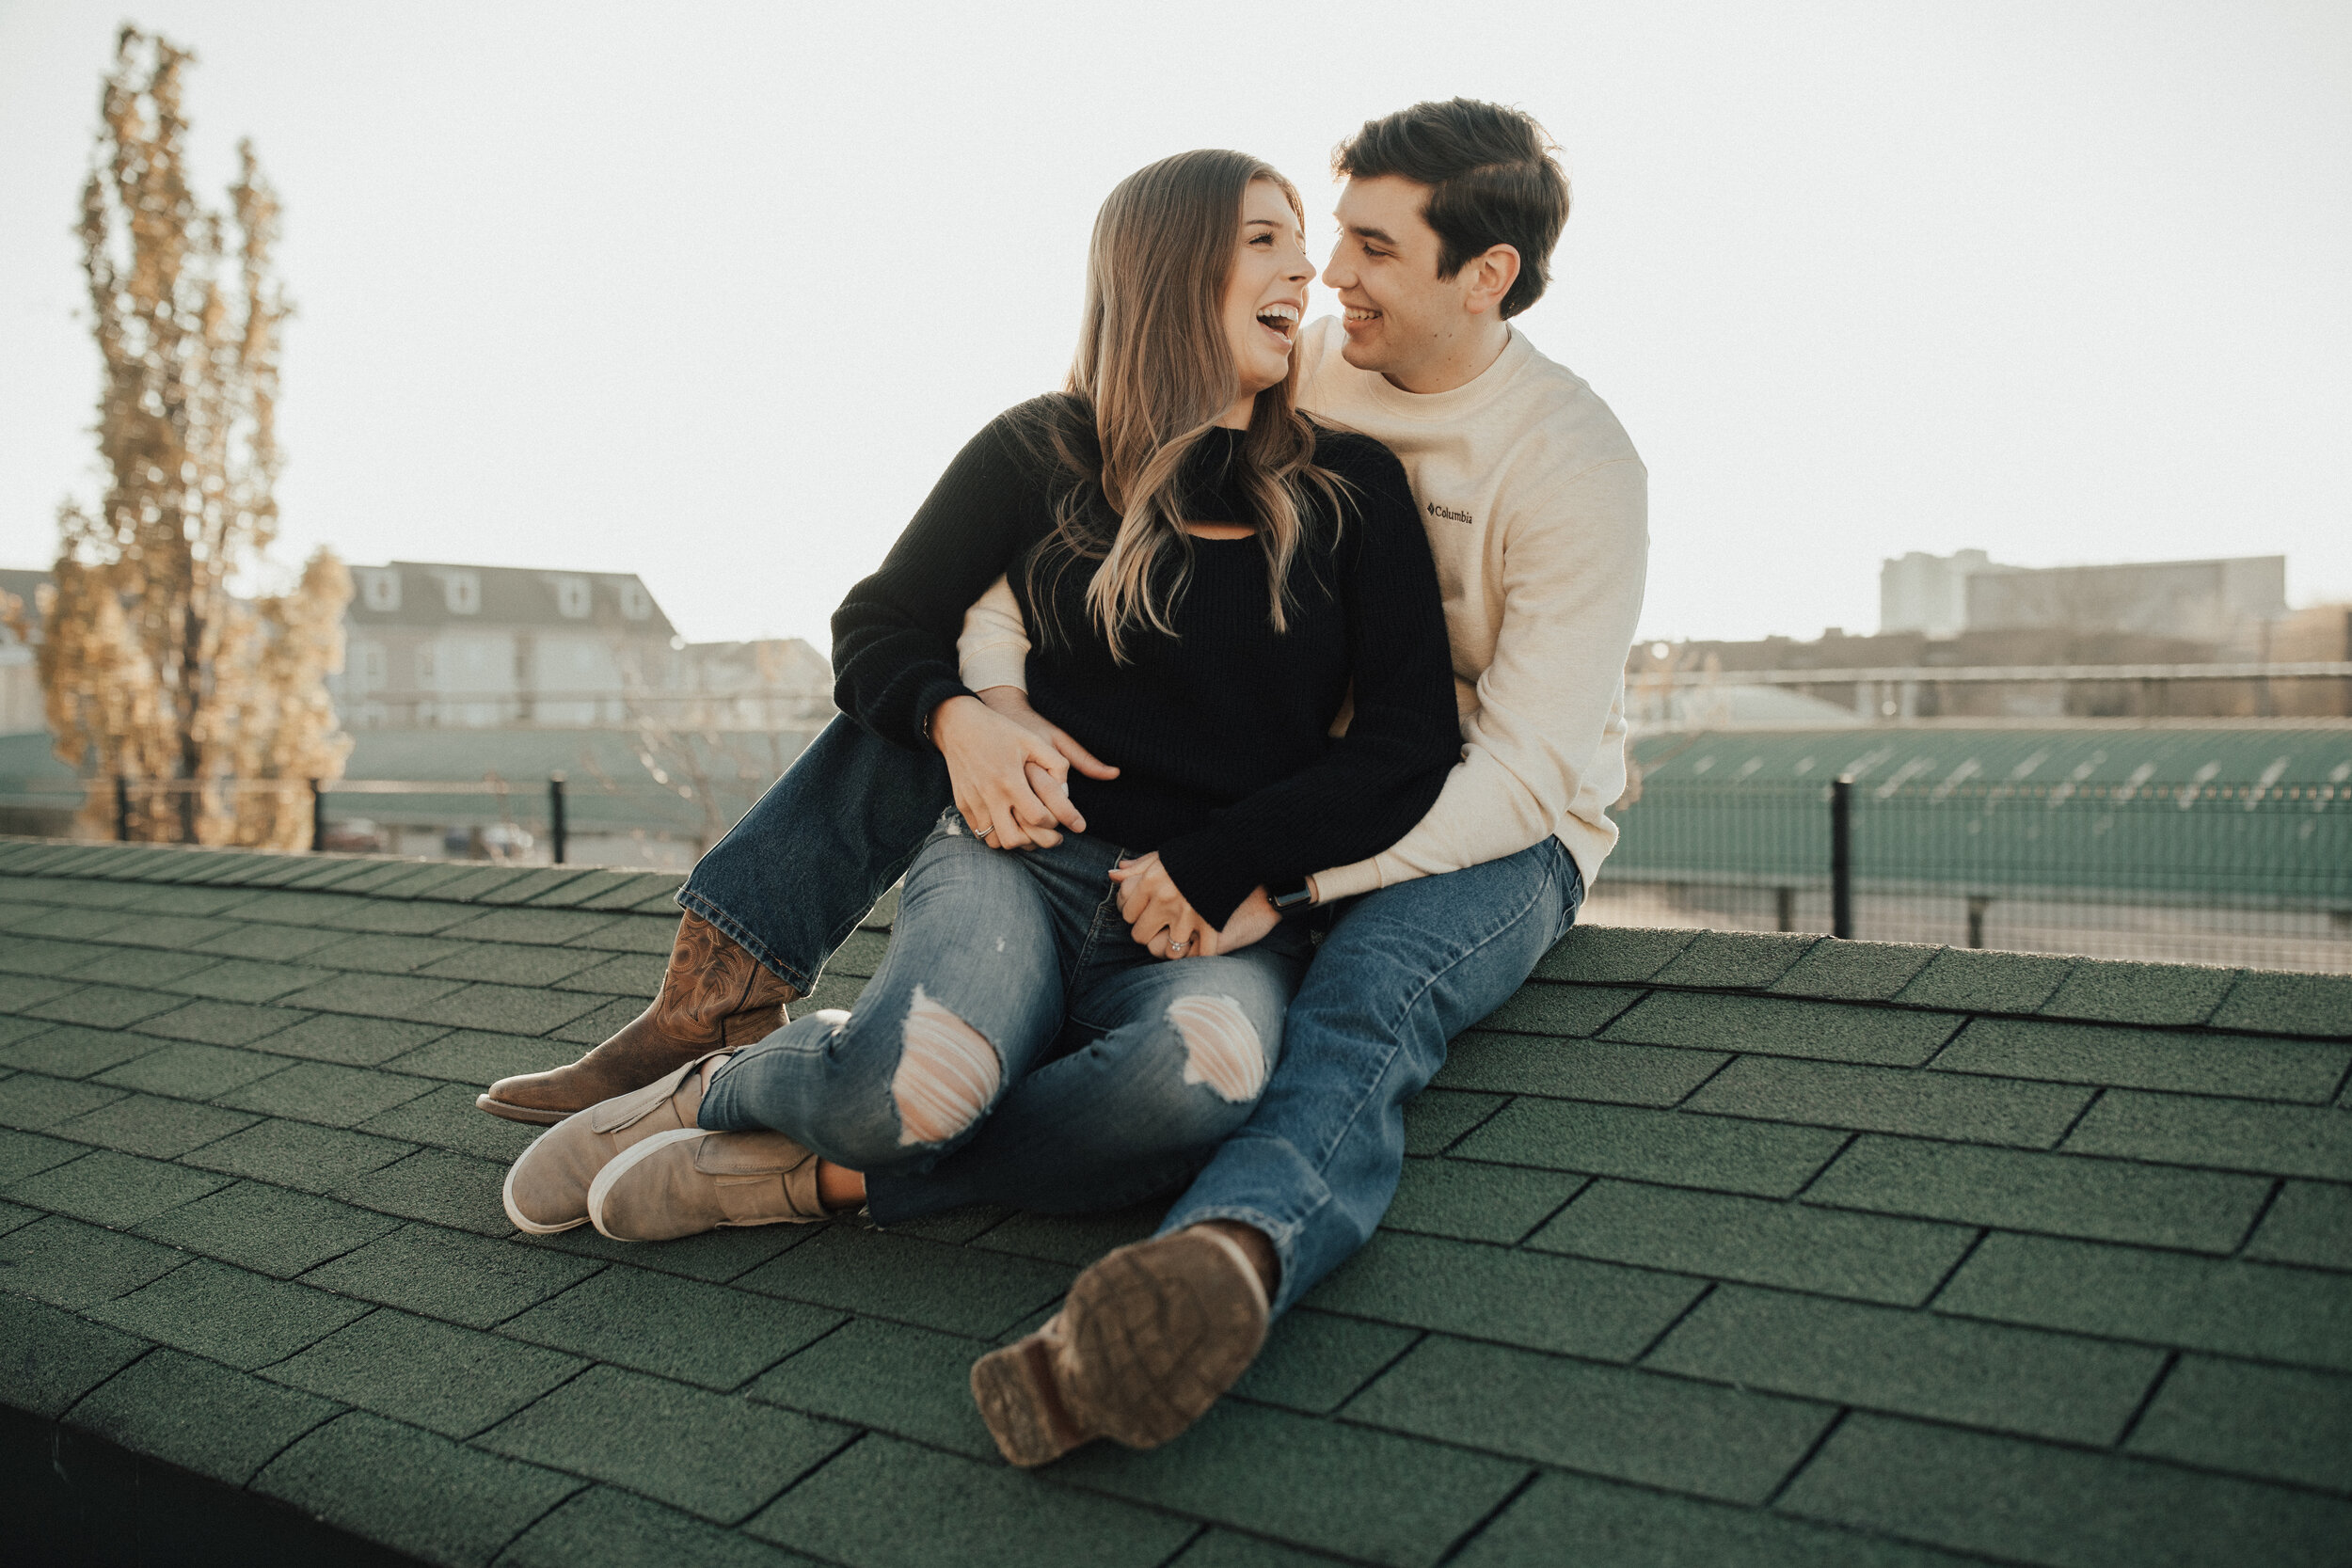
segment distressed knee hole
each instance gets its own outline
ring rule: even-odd
[[[1166,1015],[1184,1044],[1186,1054],[1184,1083],[1206,1085],[1225,1101],[1238,1103],[1255,1100],[1263,1087],[1267,1070],[1263,1048],[1257,1032],[1235,1000],[1221,996],[1186,996],[1169,1005]]]
[[[900,1121],[900,1146],[944,1143],[970,1127],[996,1095],[1002,1068],[993,1045],[969,1024],[916,988],[903,1026],[902,1050],[891,1087]]]

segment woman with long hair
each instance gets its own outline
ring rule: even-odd
[[[1318,426],[1295,410],[1292,351],[1310,281],[1297,192],[1266,164],[1233,151],[1189,151],[1140,169],[1110,194],[1093,229],[1083,332],[1067,388],[1000,415],[960,452],[876,574],[854,588],[834,619],[837,702],[881,738],[945,754],[956,797],[907,871],[890,949],[852,1011],[811,1011],[747,1048],[712,1054],[560,1123],[518,1160],[505,1185],[509,1216],[534,1233],[589,1222],[615,1240],[660,1240],[728,1226],[811,1220],[858,1206],[884,1225],[977,1201],[1062,1212],[1116,1208],[1180,1185],[1248,1116],[1279,1055],[1283,1010],[1311,956],[1309,930],[1265,918],[1265,891],[1386,848],[1433,803],[1459,749],[1450,657],[1435,567],[1400,465],[1372,439]],[[1003,576],[1033,633],[1028,702],[1110,766],[1069,781],[1072,833],[1018,834],[984,784],[994,715],[960,680],[955,645],[968,606]]]

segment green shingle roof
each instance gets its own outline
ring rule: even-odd
[[[1407,1115],[1412,1159],[1382,1235],[1288,1317],[1232,1398],[1176,1444],[1146,1455],[1095,1446],[1035,1476],[997,1461],[962,1383],[974,1356],[1040,1323],[1080,1266],[1152,1226],[1149,1212],[1071,1219],[969,1210],[884,1234],[841,1225],[721,1232],[661,1247],[512,1233],[496,1196],[502,1165],[532,1134],[472,1109],[484,1081],[567,1060],[644,1005],[669,946],[675,877],[15,842],[0,846],[0,1495],[96,1533],[191,1531],[209,1496],[214,1528],[320,1546],[314,1517],[373,1549],[447,1564],[831,1563],[875,1568],[1041,1563],[1237,1568],[1304,1564],[2324,1563],[2352,1556],[2352,980],[1711,933],[1580,930],[1477,1031]],[[851,1000],[887,943],[888,904],[836,956],[809,1007]]]

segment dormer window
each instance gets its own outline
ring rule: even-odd
[[[363,570],[358,573],[362,604],[369,611],[394,612],[401,609],[401,588],[400,574],[393,570]]]
[[[632,579],[622,583],[619,590],[620,607],[625,617],[631,620],[645,620],[653,613],[653,602],[642,584]]]
[[[481,602],[479,576],[471,571],[451,571],[442,575],[446,610],[453,614],[473,614],[479,612]]]
[[[586,618],[591,614],[592,607],[591,584],[588,578],[578,577],[562,577],[554,579],[555,596],[559,613],[567,618]]]

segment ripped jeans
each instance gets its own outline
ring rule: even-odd
[[[1107,875],[1123,851],[1097,837],[1073,834],[1054,848],[1007,853],[978,843],[952,809],[942,816],[908,870],[888,955],[851,1011],[811,1012],[737,1054],[714,1079],[698,1121],[711,1131],[776,1130],[866,1178],[868,1213],[884,1225],[975,1202],[1073,1212],[1123,1206],[1182,1186],[1248,1117],[1279,1057],[1283,1013],[1312,956],[1306,933],[1289,925],[1237,955],[1164,962],[1133,942]]]

